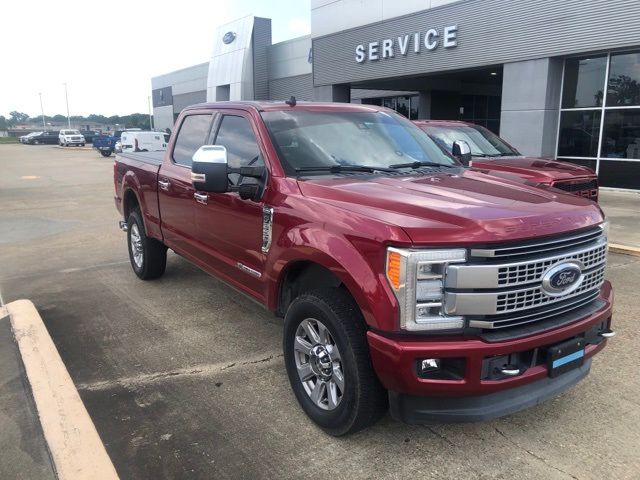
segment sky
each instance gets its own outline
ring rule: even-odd
[[[148,98],[151,94],[151,77],[208,61],[213,47],[214,35],[219,25],[251,14],[272,19],[272,39],[274,43],[310,33],[310,0],[127,0],[108,0],[103,2],[68,0],[62,2],[25,0],[5,2],[0,13],[0,115],[9,116],[9,112],[15,110],[26,113],[33,117],[40,115],[40,92],[45,115],[66,114],[64,82],[67,84],[70,115],[102,114],[106,116],[148,112]]]

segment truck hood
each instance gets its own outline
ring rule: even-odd
[[[592,202],[579,197],[556,193],[469,169],[457,169],[448,173],[392,175],[359,175],[336,177],[311,177],[298,181],[301,193],[306,197],[337,207],[341,210],[402,228],[415,244],[444,245],[498,242],[558,234],[585,228],[602,222],[604,217],[599,207]]]
[[[557,180],[568,180],[583,177],[596,178],[594,172],[589,168],[566,162],[545,159],[541,158],[531,157],[516,156],[514,157],[500,157],[494,158],[474,157],[472,161],[473,168],[484,169],[491,171],[505,172],[517,175],[532,181],[543,183],[550,183]]]

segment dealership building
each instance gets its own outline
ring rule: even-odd
[[[390,107],[411,119],[436,119],[463,120],[480,124],[499,134],[524,154],[564,160],[591,167],[598,172],[601,186],[640,190],[640,0],[311,0],[311,35],[273,44],[271,40],[271,19],[248,16],[223,26],[215,33],[212,55],[208,62],[152,78],[155,126],[159,129],[171,128],[181,109],[196,102],[234,100],[283,100],[288,99],[363,103]]]

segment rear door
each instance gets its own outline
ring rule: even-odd
[[[196,227],[195,216],[196,203],[194,197],[195,192],[191,180],[191,166],[193,154],[203,145],[208,144],[213,118],[211,111],[205,112],[194,111],[183,118],[171,150],[165,158],[158,175],[158,194],[159,206],[162,223],[162,231],[166,244],[177,252],[195,261],[199,256],[199,244],[197,240],[199,233]]]
[[[245,291],[259,298],[263,296],[263,277],[265,256],[262,252],[263,226],[263,203],[249,200],[242,200],[238,194],[230,192],[222,194],[218,193],[196,192],[198,202],[195,215],[202,252],[208,268],[216,272]],[[264,158],[250,117],[246,111],[222,110],[214,125],[213,144],[226,146],[229,167],[252,166],[264,166]],[[228,177],[233,184],[256,182],[253,178],[242,178],[237,174],[232,174]]]

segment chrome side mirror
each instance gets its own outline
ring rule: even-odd
[[[192,157],[192,170],[191,177],[192,183],[195,189],[201,191],[215,193],[224,193],[229,190],[227,150],[224,146],[216,145],[204,145],[197,150]]]
[[[466,141],[462,140],[456,140],[453,144],[452,149],[452,153],[463,165],[468,166],[472,158],[471,153],[470,147]]]

